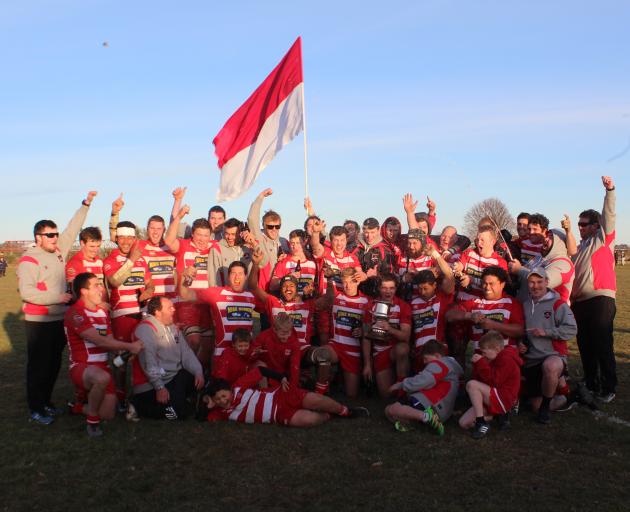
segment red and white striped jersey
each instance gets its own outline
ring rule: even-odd
[[[191,239],[179,239],[179,249],[176,255],[177,264],[177,268],[179,275],[186,268],[193,266],[196,268],[196,275],[190,287],[192,289],[199,290],[208,288],[208,280],[207,276],[208,262],[208,255],[211,250],[220,250],[216,244],[211,244],[207,249],[199,250]]]
[[[239,328],[245,328],[251,330],[253,323],[252,316],[255,306],[255,299],[253,294],[248,291],[236,292],[229,287],[212,287],[196,291],[198,301],[209,304],[215,330],[215,356],[219,356],[223,351],[224,346],[231,342],[233,332]]]
[[[352,298],[337,290],[332,308],[333,335],[331,340],[344,345],[347,350],[355,352],[360,352],[361,338],[356,338],[352,336],[352,331],[357,328],[362,328],[366,320],[366,316],[369,306],[369,298],[360,292]]]
[[[151,280],[155,286],[154,296],[164,296],[174,301],[177,297],[174,273],[175,271],[175,256],[171,254],[166,246],[154,246],[148,241],[142,241],[142,256],[147,265]]]
[[[514,242],[521,248],[521,263],[525,264],[531,260],[541,255],[542,249],[542,242],[538,244],[533,243],[529,238],[519,238]]]
[[[397,297],[394,297],[389,311],[389,324],[399,330],[401,325],[411,325],[411,308],[409,304]],[[395,338],[389,337],[388,339],[383,341],[373,342],[373,352],[376,353],[381,352],[394,345],[396,342]],[[374,301],[371,301],[368,306],[366,318],[366,323],[371,324],[375,321],[374,320],[372,312]]]
[[[476,298],[459,303],[457,307],[462,310],[472,313],[480,313],[494,321],[502,323],[524,325],[524,318],[522,304],[516,299],[505,294],[500,299],[494,300],[488,300],[481,298]],[[477,351],[480,339],[486,331],[473,324],[471,331],[471,339],[473,342],[473,348]],[[504,336],[504,341],[505,345],[517,345],[518,339]]]
[[[357,257],[345,250],[341,257],[337,257],[330,247],[325,247],[323,256],[317,260],[318,266],[320,272],[319,289],[320,296],[321,295],[325,294],[327,289],[327,280],[321,273],[324,265],[328,265],[332,269],[338,271],[348,268],[354,268],[358,271],[362,270],[361,265]],[[336,288],[341,289],[341,278],[338,272],[336,273],[334,279]]]
[[[299,300],[292,302],[285,302],[268,293],[265,309],[270,318],[275,318],[279,313],[284,312],[290,316],[293,321],[293,325],[302,351],[309,347],[313,329],[313,321],[315,310],[315,299],[310,299],[305,301]]]
[[[140,313],[140,306],[138,302],[138,296],[144,289],[148,271],[146,263],[141,256],[134,264],[128,278],[119,287],[111,287],[110,302],[112,309],[112,318],[116,318],[125,315]],[[119,249],[115,249],[104,261],[103,267],[105,276],[108,277],[116,273],[127,260],[127,257],[120,253]]]
[[[470,276],[470,290],[466,291],[460,291],[458,295],[458,300],[469,300],[475,297],[483,297],[482,278],[482,273],[485,268],[493,266],[498,266],[507,271],[507,263],[505,259],[500,256],[494,251],[490,257],[483,257],[478,254],[475,249],[469,248],[463,252],[460,261],[464,267],[464,273]]]
[[[314,285],[317,274],[317,266],[314,260],[306,260],[299,263],[300,267],[300,276],[298,279],[298,292],[301,297],[303,293],[303,290],[309,283]],[[277,263],[272,274],[272,278],[276,278],[280,279],[285,276],[294,272],[298,264],[298,261],[294,260],[290,255],[288,257]]]
[[[89,272],[95,274],[100,281],[104,284],[103,264],[103,260],[97,257],[95,260],[88,260],[80,250],[66,264],[66,281],[70,282],[74,281],[75,277],[81,273]]]
[[[103,365],[107,363],[108,351],[81,337],[81,333],[91,328],[95,328],[101,336],[111,335],[111,327],[109,317],[107,311],[99,306],[95,309],[90,309],[86,307],[82,300],[79,300],[66,311],[64,318],[64,329],[67,341],[69,352],[70,367],[79,364],[98,364]]]
[[[396,271],[399,276],[401,276],[408,272],[416,273],[420,271],[429,269],[437,264],[431,256],[422,255],[416,258],[410,257],[402,253],[398,258],[396,264]]]
[[[446,323],[444,316],[449,306],[454,300],[454,294],[447,294],[437,289],[437,293],[427,300],[419,296],[414,298],[411,302],[412,315],[413,321],[413,336],[416,348],[420,348],[428,341],[434,339],[443,343],[446,343],[445,333]]]

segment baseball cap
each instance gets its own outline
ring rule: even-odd
[[[280,281],[280,285],[281,287],[283,283],[288,281],[292,282],[296,286],[298,286],[298,281],[294,276],[290,275],[286,275],[282,277]]]
[[[410,229],[408,232],[408,236],[407,234],[408,239],[412,239],[421,240],[425,238],[427,236],[419,229]]]
[[[530,276],[535,275],[547,280],[547,276],[546,271],[543,267],[539,266],[533,269],[529,272],[527,277],[529,278]]]

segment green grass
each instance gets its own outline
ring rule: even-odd
[[[176,424],[143,420],[135,425],[119,418],[105,425],[105,437],[97,440],[87,439],[82,418],[65,416],[47,428],[27,423],[24,383],[25,344],[13,267],[0,279],[0,314],[3,318],[0,334],[0,402],[3,455],[0,467],[0,510],[168,510],[419,510],[425,508],[448,510],[496,510],[519,509],[546,510],[627,510],[630,497],[630,428],[595,418],[585,407],[554,416],[551,426],[538,426],[527,413],[514,419],[512,431],[500,434],[495,428],[485,440],[474,441],[451,420],[442,439],[425,430],[400,434],[382,417],[383,401],[359,398],[374,414],[369,420],[335,420],[313,430],[225,423],[212,425],[189,421]],[[630,266],[620,270],[616,340],[620,381],[617,400],[603,408],[605,412],[630,421]],[[64,367],[54,394],[58,404],[73,395]],[[574,347],[570,368],[575,376],[580,368]]]

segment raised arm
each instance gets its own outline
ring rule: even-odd
[[[260,241],[262,239],[261,222],[261,210],[264,199],[272,194],[273,192],[271,188],[267,188],[260,193],[250,207],[248,214],[247,221],[250,229],[255,238]]]
[[[324,254],[325,250],[323,245],[321,244],[320,235],[325,228],[325,222],[314,219],[313,226],[313,232],[310,238],[310,241],[312,252],[313,257],[317,258],[321,258]]]
[[[436,250],[430,246],[426,246],[431,249],[431,256],[438,266],[443,275],[441,286],[443,292],[449,295],[454,293],[455,287],[455,278],[452,270],[444,258],[440,255],[439,251]]]
[[[616,219],[616,198],[614,182],[612,178],[608,176],[602,176],[602,182],[606,191],[605,195],[604,204],[601,217],[602,221],[602,225],[605,235],[609,235],[615,231]]]
[[[419,201],[414,201],[413,197],[411,193],[408,193],[403,196],[403,206],[406,214],[408,229],[418,229],[419,225],[415,218],[415,211]]]
[[[258,283],[259,277],[259,265],[263,260],[263,252],[260,248],[256,248],[252,253],[252,261],[251,270],[248,276],[248,285],[249,291],[253,293],[256,298],[263,302],[266,302],[268,295],[263,289],[259,287]]]
[[[179,228],[180,223],[182,218],[189,213],[190,209],[189,205],[184,205],[177,213],[169,225],[165,235],[164,242],[169,249],[172,253],[177,253],[179,250],[180,244],[179,240],[177,236]]]
[[[109,228],[110,239],[113,243],[116,239],[116,228],[119,221],[119,216],[120,212],[124,206],[123,193],[121,192],[118,198],[113,201],[111,210],[109,224],[108,226]]]
[[[97,195],[97,191],[90,191],[87,196],[87,198],[82,201],[82,205],[73,216],[64,230],[60,235],[58,241],[58,247],[65,260],[84,223],[90,205],[93,199]]]
[[[571,224],[569,216],[565,213],[563,218],[561,222],[561,226],[565,232],[566,238],[565,242],[567,250],[567,255],[570,257],[574,256],[577,252],[577,243],[571,229]]]
[[[170,222],[172,222],[181,208],[181,204],[187,190],[187,187],[178,187],[172,191],[172,195],[174,199],[170,217]]]

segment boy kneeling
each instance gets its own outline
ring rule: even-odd
[[[474,427],[472,434],[473,439],[482,439],[488,432],[490,427],[489,423],[496,414],[503,420],[503,425],[508,425],[507,419],[510,409],[516,404],[519,394],[521,374],[520,369],[522,361],[516,349],[512,346],[505,346],[503,336],[497,331],[491,330],[482,337],[479,342],[480,354],[474,354],[471,359],[474,365],[473,372],[474,379],[469,381],[465,387],[473,406],[460,417],[459,423],[462,428],[467,429]]]
[[[207,386],[208,400],[208,421],[228,420],[249,423],[276,423],[281,425],[297,427],[309,427],[321,424],[328,420],[332,414],[347,418],[352,418],[370,415],[366,408],[349,408],[324,395],[311,392],[289,385],[287,377],[264,367],[256,367],[236,381],[232,387],[224,379],[216,379]],[[264,376],[281,382],[281,386],[273,389],[260,390],[255,387]]]
[[[445,356],[445,345],[435,340],[429,340],[422,348],[422,354],[424,365],[423,370],[417,374],[391,386],[390,393],[402,389],[408,394],[406,403],[395,403],[386,407],[385,414],[394,423],[397,430],[402,431],[408,431],[408,422],[418,421],[427,424],[441,436],[444,432],[443,423],[451,416],[457,394],[460,377],[464,371],[454,358]]]

